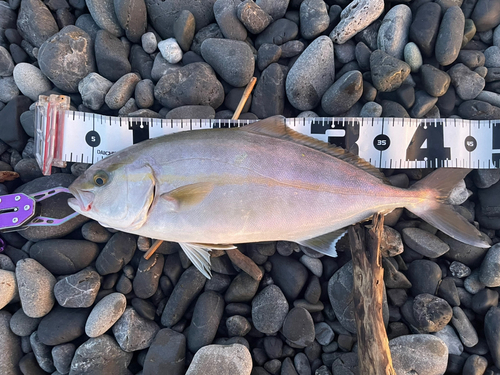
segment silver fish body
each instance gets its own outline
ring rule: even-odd
[[[437,211],[442,205],[437,197],[441,194],[442,186],[432,187],[423,186],[413,189],[401,189],[386,184],[372,167],[365,162],[344,154],[337,149],[287,129],[281,118],[271,118],[241,129],[200,130],[178,133],[140,143],[113,155],[97,163],[90,168],[69,187],[77,199],[70,199],[69,203],[76,211],[95,219],[105,226],[156,239],[179,242],[188,255],[190,251],[203,257],[194,260],[208,268],[202,259],[209,259],[203,251],[225,244],[283,240],[298,242],[330,255],[335,253],[332,243],[349,225],[366,219],[378,212],[388,212],[398,207],[406,207],[427,220],[426,212]],[[477,245],[488,246],[471,224],[461,222],[460,231],[467,227],[467,239]],[[448,180],[453,175],[454,182],[441,182],[448,191],[468,172],[448,170],[439,173]],[[101,186],[95,186],[96,175],[104,175],[106,182]]]

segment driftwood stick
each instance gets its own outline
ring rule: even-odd
[[[233,115],[232,120],[238,119],[244,106],[250,95],[254,87],[257,80],[257,77],[253,77],[247,85],[245,89],[241,99]],[[148,251],[143,255],[146,260],[152,256],[162,243],[162,240],[155,240],[155,241]]]
[[[382,311],[384,282],[381,261],[380,245],[383,228],[384,217],[380,213],[373,216],[373,227],[367,231],[366,236],[364,227],[359,224],[349,227],[349,236],[353,262],[354,287],[353,292],[358,340],[358,358],[360,374],[375,375],[395,375],[386,331],[383,320]]]

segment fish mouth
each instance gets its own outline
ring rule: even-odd
[[[68,205],[73,209],[78,212],[87,212],[91,210],[94,197],[93,193],[89,191],[76,191],[69,189],[74,196],[74,198],[68,198]]]

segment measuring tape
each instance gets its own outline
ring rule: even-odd
[[[500,120],[427,119],[395,118],[321,117],[323,118],[286,118],[286,125],[298,132],[344,148],[366,160],[378,168],[400,169],[450,167],[481,169],[499,168],[500,160]],[[36,107],[35,150],[36,156],[44,174],[50,174],[51,166],[65,167],[65,162],[95,163],[112,154],[132,145],[148,139],[181,131],[204,129],[240,127],[258,120],[184,119],[167,119],[128,117],[115,117],[69,110],[69,98],[61,96],[52,95],[48,97],[41,97]]]

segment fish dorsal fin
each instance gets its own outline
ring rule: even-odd
[[[296,241],[297,243],[301,245],[312,249],[323,254],[333,257],[337,257],[336,244],[347,232],[347,228],[342,228],[335,231],[331,232],[312,238],[304,240]]]
[[[196,205],[202,202],[206,197],[214,188],[214,184],[202,182],[183,186],[175,189],[169,192],[162,194],[161,197],[170,204],[171,210],[177,212],[183,209],[186,209]]]
[[[322,152],[337,158],[359,168],[380,179],[386,184],[388,181],[382,172],[367,161],[351,153],[340,147],[334,146],[306,135],[297,132],[286,125],[284,116],[274,116],[263,120],[238,128],[239,131],[243,131],[265,135],[272,137],[291,141]]]

